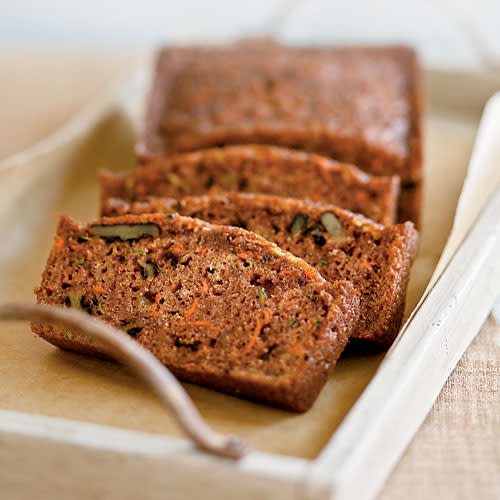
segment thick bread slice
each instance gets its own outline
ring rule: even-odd
[[[267,194],[304,199],[332,204],[363,214],[379,223],[390,224],[396,220],[397,202],[399,194],[399,177],[373,177],[348,164],[344,164],[316,155],[277,147],[248,145],[209,149],[193,153],[157,158],[127,177],[116,176],[110,173],[100,173],[104,200],[109,197],[121,197],[135,200],[150,195],[178,198],[183,196],[209,194],[224,191]]]
[[[119,199],[109,199],[103,207],[103,215],[119,215],[129,213],[177,212],[184,215],[205,220],[211,223],[238,226],[257,233],[303,259],[318,270],[328,281],[349,280],[361,291],[360,318],[352,337],[361,340],[366,344],[389,345],[398,332],[404,312],[406,293],[410,270],[417,249],[418,233],[411,222],[384,227],[365,218],[331,205],[317,205],[298,200],[262,195],[249,195],[237,193],[182,198],[178,202],[172,199],[151,197],[140,202],[129,203]]]
[[[308,264],[253,233],[238,228],[213,225],[194,219],[176,215],[146,214],[102,219],[84,227],[66,217],[61,218],[52,250],[43,273],[40,287],[35,290],[38,302],[76,307],[125,330],[156,356],[180,378],[297,411],[305,411],[312,405],[345,346],[358,317],[359,298],[352,284],[344,282],[329,284]],[[98,345],[56,327],[34,324],[33,331],[60,348],[93,355],[103,355]]]

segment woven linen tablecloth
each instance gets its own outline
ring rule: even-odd
[[[450,377],[426,420],[388,480],[381,494],[382,500],[411,499],[496,499],[500,498],[500,359],[500,328],[491,316]],[[2,105],[0,109],[0,160],[29,146],[54,131],[92,99],[117,77],[133,65],[138,56],[118,54],[109,55],[97,54],[64,55],[59,54],[5,53],[0,55],[0,92]]]

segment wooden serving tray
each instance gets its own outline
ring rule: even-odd
[[[122,366],[60,351],[30,334],[28,325],[1,325],[0,344],[0,491],[8,491],[11,498],[41,497],[60,498],[192,498],[355,499],[374,497],[439,394],[441,387],[486,318],[499,291],[500,268],[494,256],[499,249],[500,193],[496,193],[500,178],[500,96],[492,98],[484,115],[469,170],[467,166],[484,103],[500,85],[500,75],[426,71],[426,84],[429,100],[426,121],[426,176],[422,240],[410,284],[406,324],[392,349],[385,355],[344,356],[313,408],[304,415],[295,415],[187,384],[186,388],[208,422],[219,432],[238,434],[250,442],[256,450],[238,462],[206,455],[183,438],[176,423],[146,386]],[[0,302],[16,300],[33,301],[32,289],[37,283],[54,236],[57,211],[87,221],[98,215],[97,169],[105,167],[119,172],[134,169],[133,145],[144,92],[149,82],[150,70],[143,68],[73,120],[59,132],[29,150],[0,163],[0,222],[4,236],[0,250]]]

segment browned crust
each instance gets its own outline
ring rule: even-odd
[[[407,222],[390,228],[392,237],[399,243],[395,247],[395,254],[391,260],[391,264],[387,270],[387,276],[398,276],[385,291],[381,299],[383,306],[383,312],[376,323],[376,331],[384,333],[375,337],[373,336],[371,331],[359,332],[355,335],[356,339],[363,340],[365,344],[371,344],[374,346],[387,346],[391,345],[398,333],[400,328],[405,308],[406,300],[406,294],[410,273],[411,267],[416,255],[418,244],[418,234],[411,222]]]
[[[313,403],[346,344],[358,315],[359,299],[351,283],[339,282],[331,285],[324,281],[314,269],[304,262],[254,234],[237,228],[211,225],[198,220],[180,216],[170,217],[158,214],[147,214],[102,219],[92,224],[154,224],[160,228],[160,240],[164,233],[169,241],[177,231],[183,234],[187,231],[202,234],[205,241],[227,241],[226,238],[234,238],[235,252],[241,247],[251,255],[274,254],[276,265],[283,265],[291,275],[290,280],[307,275],[307,279],[318,291],[318,300],[328,308],[324,322],[317,330],[317,336],[311,337],[307,344],[315,346],[312,355],[296,365],[287,377],[275,380],[266,375],[261,377],[254,372],[252,376],[237,368],[228,374],[206,369],[201,371],[196,363],[173,364],[168,361],[168,348],[155,338],[145,338],[143,345],[148,348],[168,367],[182,379],[206,385],[296,411],[305,411]],[[62,264],[60,251],[68,253],[67,260],[76,252],[85,251],[76,245],[77,238],[89,235],[89,228],[78,224],[67,217],[61,217],[56,238],[43,275],[41,286],[35,290],[39,303],[62,304],[64,299],[53,292],[54,285],[59,286],[57,270]],[[106,358],[106,354],[98,345],[90,344],[83,339],[66,335],[63,329],[53,326],[34,324],[33,331],[51,343],[64,349]],[[90,278],[85,283],[91,291],[94,284]],[[112,324],[112,317],[101,316]],[[103,245],[103,240],[99,240],[99,245]]]
[[[256,124],[251,127],[220,129],[190,137],[174,145],[165,143],[158,132],[170,81],[183,66],[199,49],[195,47],[186,47],[167,49],[160,52],[157,59],[155,75],[149,101],[147,118],[144,124],[143,133],[137,147],[137,153],[141,161],[149,161],[155,156],[167,153],[185,152],[220,145],[253,143],[270,144],[292,147],[326,155],[341,161],[353,163],[375,175],[399,175],[404,181],[421,179],[421,119],[422,107],[420,70],[416,53],[412,48],[401,46],[375,47],[343,47],[323,49],[296,49],[274,46],[266,51],[266,54],[273,53],[280,54],[289,53],[291,57],[302,50],[322,54],[326,57],[335,57],[337,51],[353,50],[384,54],[388,54],[397,61],[408,80],[410,108],[410,128],[407,138],[408,153],[404,159],[396,157],[383,148],[370,144],[362,139],[340,133],[332,134],[320,129],[312,135],[309,130],[294,129],[291,125],[289,130],[272,130],[264,124]],[[250,49],[240,47],[241,54]],[[206,57],[214,56],[211,51]]]
[[[421,221],[422,189],[423,176],[422,167],[423,163],[422,136],[423,96],[422,89],[422,76],[417,55],[415,51],[410,50],[408,54],[408,73],[410,76],[411,122],[410,132],[408,135],[408,145],[409,153],[407,171],[411,174],[406,176],[401,176],[402,182],[398,206],[398,222],[413,221],[418,229],[420,226]]]
[[[160,51],[156,58],[152,85],[146,106],[146,112],[141,133],[140,138],[136,145],[135,150],[139,160],[145,162],[150,160],[156,155],[152,152],[160,147],[159,140],[157,132],[165,105],[165,98],[168,93],[168,86],[169,76],[181,67],[187,50],[179,47],[171,52],[171,58],[166,58],[162,56],[168,48]]]
[[[116,217],[131,214],[166,213],[172,213],[179,212],[179,207],[182,207],[185,197],[178,200],[174,198],[160,197],[155,197],[151,196],[139,201],[131,202],[123,198],[115,197],[107,197],[104,201],[101,208],[101,216],[106,217]],[[188,199],[199,199],[202,197],[190,197]]]
[[[119,197],[134,200],[150,195],[176,197],[222,191],[251,191],[274,195],[308,198],[316,202],[333,203],[353,211],[361,213],[382,224],[391,224],[395,222],[400,183],[398,177],[374,177],[361,171],[352,165],[340,163],[325,157],[279,147],[262,145],[244,145],[209,149],[166,157],[158,157],[129,176],[119,177],[108,172],[101,173],[102,201],[110,197]],[[202,170],[213,172],[212,187],[192,189],[185,180],[190,173],[192,178],[199,177]],[[242,175],[254,182],[254,189],[229,186],[223,183],[224,174]],[[182,178],[181,188],[176,189],[169,180],[172,173]]]
[[[413,173],[410,177],[417,182],[422,180],[422,161],[423,157],[422,146],[422,124],[423,106],[424,106],[422,89],[423,87],[421,70],[417,55],[415,51],[409,51],[410,68],[409,72],[410,76],[411,88],[410,94],[411,98],[411,129],[408,137],[409,153],[409,163],[408,170]]]

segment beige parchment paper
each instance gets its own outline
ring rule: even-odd
[[[51,245],[57,221],[56,213],[68,214],[79,220],[91,220],[98,212],[97,170],[104,167],[117,171],[128,171],[134,168],[133,145],[135,138],[134,128],[120,106],[102,103],[76,118],[72,133],[63,130],[57,139],[46,142],[33,153],[22,155],[0,165],[0,225],[2,232],[0,251],[0,301],[23,300],[34,301],[32,289],[37,284]],[[172,436],[182,436],[173,419],[144,383],[120,365],[60,351],[32,334],[27,324],[1,324],[0,329],[0,408],[82,421]],[[359,356],[350,355],[342,358],[314,406],[308,413],[299,415],[271,408],[186,383],[186,388],[210,424],[219,431],[241,435],[259,450],[307,458],[315,458],[369,381],[383,358],[383,354]],[[434,95],[425,120],[425,181],[423,227],[419,252],[412,273],[407,303],[407,315],[416,306],[428,283],[450,234],[477,127],[477,113],[456,115],[433,104],[440,99]]]

